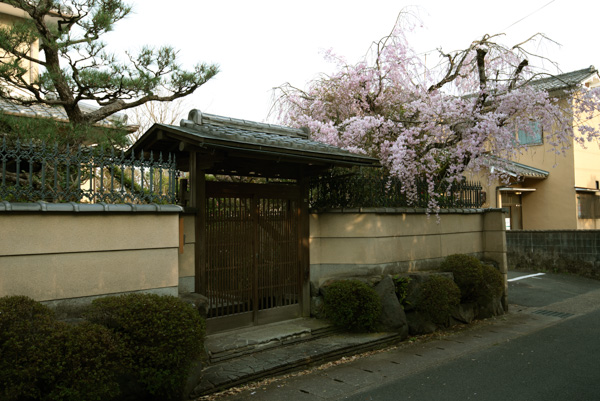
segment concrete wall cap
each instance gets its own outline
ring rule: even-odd
[[[110,204],[102,202],[94,204],[89,204],[72,202],[66,203],[49,203],[42,201],[30,203],[14,203],[6,201],[0,201],[0,212],[45,212],[68,213],[162,213],[181,213],[184,211],[183,207],[176,205],[162,205],[154,203],[150,204]]]

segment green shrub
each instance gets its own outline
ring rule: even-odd
[[[205,330],[204,321],[193,307],[175,297],[150,294],[130,294],[121,296],[102,298],[94,300],[86,317],[91,321],[109,328],[118,334],[129,351],[129,357],[132,364],[129,373],[136,386],[124,392],[129,393],[141,390],[146,394],[136,396],[146,399],[180,399],[192,363],[202,355]]]
[[[472,256],[463,254],[455,254],[447,257],[441,264],[441,270],[451,272],[453,273],[454,279],[460,290],[461,298],[461,302],[476,302],[479,297],[481,289],[480,289],[482,278],[482,264],[478,259]]]
[[[478,303],[486,303],[490,301],[494,298],[497,298],[501,296],[504,290],[504,279],[501,273],[494,267],[490,265],[482,265],[482,273],[480,286],[478,294]]]
[[[58,322],[49,340],[49,347],[46,353],[47,362],[50,366],[50,371],[41,373],[43,395],[42,400],[55,401],[76,401],[80,400],[99,401],[112,399],[120,394],[118,379],[123,370],[123,362],[124,348],[122,344],[111,331],[104,327],[87,322],[77,325],[70,325]]]
[[[460,290],[455,282],[450,278],[440,275],[433,274],[422,283],[420,289],[420,295],[415,309],[428,315],[434,323],[441,325],[447,325],[452,309],[460,303]]]
[[[328,286],[324,296],[324,306],[326,315],[336,326],[353,331],[374,331],[381,313],[381,302],[375,290],[366,284],[357,280],[348,280],[344,281],[337,281]]]
[[[411,280],[410,277],[396,275],[392,277],[395,287],[395,292],[398,299],[400,303],[404,306],[406,298],[408,294],[408,290],[409,286]]]
[[[39,373],[48,370],[52,370],[52,366],[47,364],[45,354],[49,346],[49,339],[52,333],[55,322],[52,310],[28,297],[20,296],[9,296],[0,298],[0,400],[41,399],[41,393],[39,379]]]
[[[88,323],[72,326],[56,321],[52,310],[28,297],[0,297],[0,378],[0,400],[42,400],[46,401],[107,400],[119,394],[119,388],[116,377],[123,348],[113,334],[106,328]]]

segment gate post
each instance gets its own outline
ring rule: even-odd
[[[301,314],[306,317],[310,317],[310,301],[311,297],[310,290],[310,270],[309,247],[309,215],[308,211],[309,189],[309,183],[307,178],[302,178],[298,180],[300,190],[299,209],[298,211],[299,215],[299,249],[300,269],[301,275],[300,279],[301,291]]]
[[[190,152],[190,181],[191,185],[190,194],[190,206],[196,208],[195,227],[195,253],[194,257],[195,261],[195,293],[201,294],[205,295],[206,275],[205,239],[206,231],[206,199],[205,176],[204,170],[200,168],[199,152]]]

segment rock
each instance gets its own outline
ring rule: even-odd
[[[386,276],[375,286],[375,290],[380,298],[382,306],[382,311],[380,319],[380,323],[383,329],[396,331],[402,334],[403,339],[408,336],[408,327],[405,313],[396,296],[394,282],[390,276]]]
[[[319,289],[318,285],[317,285],[311,281],[310,284],[310,293],[311,297],[314,297],[319,295]]]
[[[323,297],[321,296],[313,296],[312,298],[311,296],[310,311],[310,315],[318,319],[324,319],[325,317]]]
[[[432,322],[428,316],[424,314],[417,311],[406,312],[406,316],[410,335],[429,334],[434,332],[438,329],[437,325]]]
[[[477,306],[475,303],[464,303],[458,305],[454,307],[451,313],[451,317],[457,321],[461,323],[470,324],[475,318]]]
[[[199,313],[202,317],[206,318],[208,312],[208,308],[209,302],[208,298],[200,294],[196,293],[185,293],[178,296],[183,301],[191,305],[196,309],[197,309]]]
[[[495,316],[504,315],[504,310],[501,297],[495,297],[490,301],[484,304],[480,304],[477,310],[476,316],[478,319],[482,319],[489,318]]]

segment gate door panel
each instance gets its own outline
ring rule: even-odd
[[[255,324],[262,324],[300,316],[302,280],[300,258],[300,213],[299,188],[295,186],[279,185],[238,184],[214,182],[207,182],[206,189],[205,283],[206,295],[209,299],[208,329],[214,331]]]

